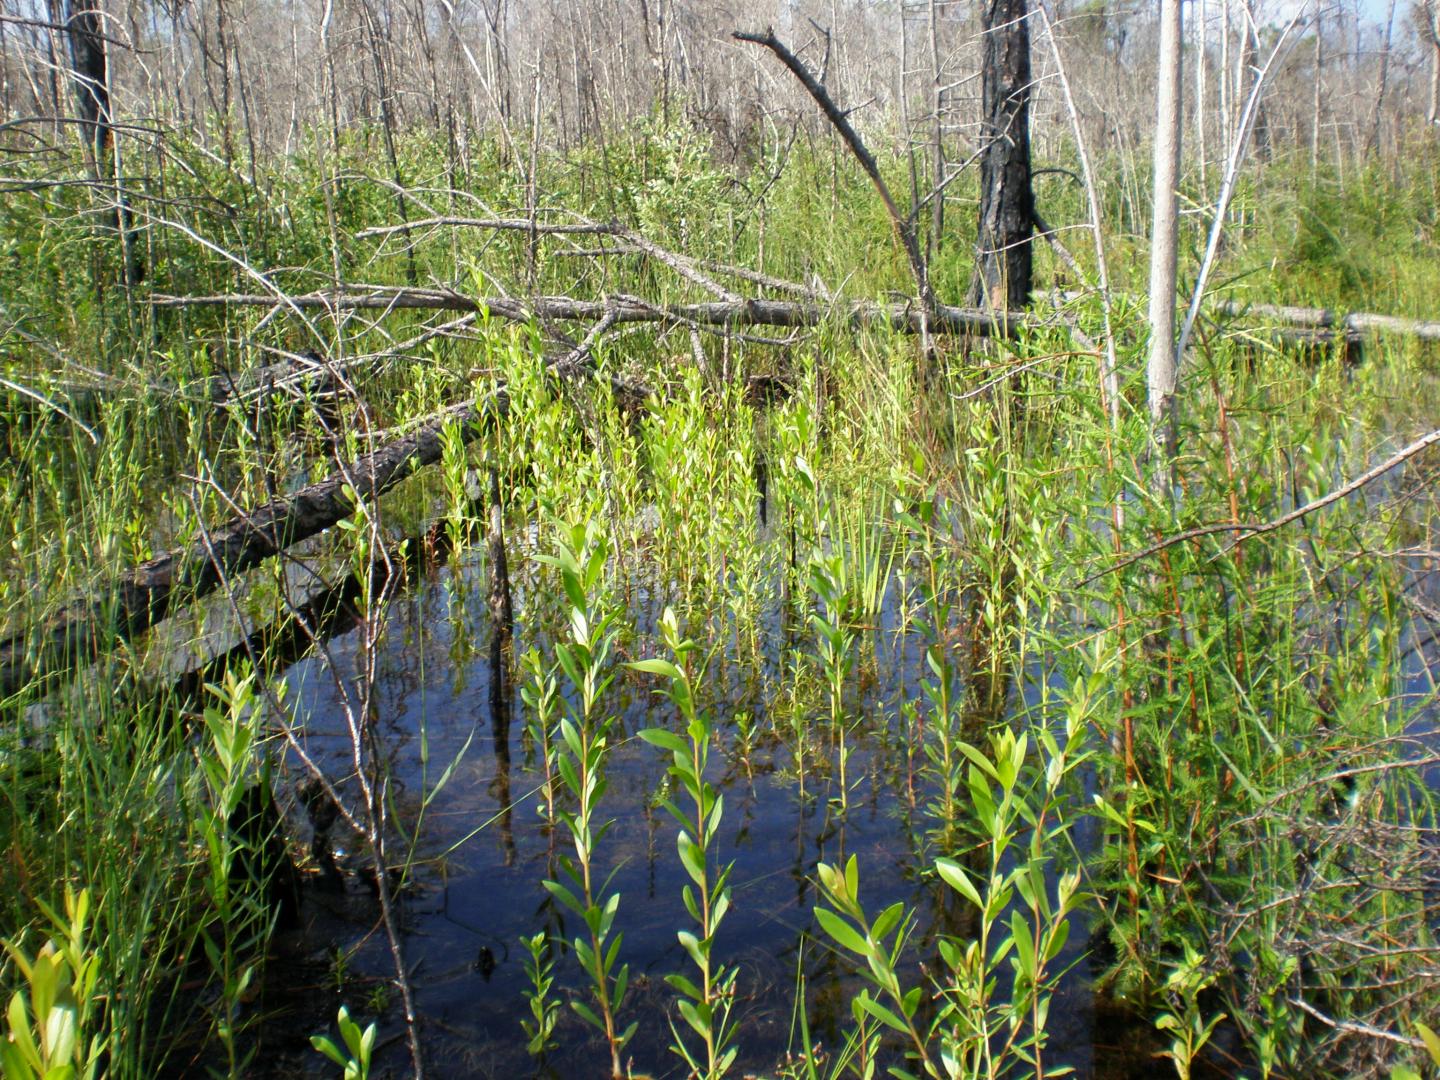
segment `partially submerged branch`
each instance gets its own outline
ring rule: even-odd
[[[193,541],[126,572],[102,599],[77,601],[55,614],[36,630],[20,631],[0,641],[0,699],[7,698],[34,680],[78,666],[97,655],[108,638],[130,639],[151,628],[177,606],[214,592],[230,578],[337,524],[355,512],[357,503],[374,500],[423,467],[441,460],[443,431],[450,425],[457,425],[462,446],[477,440],[486,424],[505,417],[509,402],[503,384],[483,398],[456,404],[424,418],[410,432],[396,436],[323,479],[251,511],[241,511],[217,529],[205,531]],[[547,358],[546,366],[560,376],[586,372],[594,345],[615,323],[607,316],[567,353]],[[649,395],[648,388],[612,377],[608,381],[616,394],[632,401]]]
[[[0,642],[0,698],[12,695],[33,680],[55,671],[68,669],[96,656],[108,637],[133,638],[164,618],[174,606],[214,592],[229,577],[242,573],[300,541],[318,534],[355,513],[356,501],[376,498],[422,467],[441,459],[441,431],[452,422],[460,426],[462,442],[477,438],[483,415],[504,405],[498,394],[493,400],[459,404],[434,415],[422,428],[384,445],[320,481],[236,517],[186,544],[127,572],[114,585],[111,595],[70,605],[45,622],[36,633],[22,631]]]

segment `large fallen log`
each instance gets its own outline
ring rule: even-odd
[[[214,591],[233,575],[238,575],[300,541],[319,534],[355,512],[355,500],[346,490],[351,485],[360,499],[374,499],[422,467],[441,459],[441,431],[450,423],[458,423],[463,443],[478,438],[483,417],[504,411],[506,399],[498,393],[483,401],[458,404],[431,416],[417,430],[386,443],[323,480],[236,517],[190,542],[124,574],[103,598],[72,603],[37,627],[0,641],[0,698],[8,697],[37,678],[74,667],[95,656],[107,640],[133,638],[158,622],[178,603],[186,603]]]
[[[916,303],[828,305],[814,302],[755,299],[684,304],[652,304],[623,295],[599,300],[579,300],[562,296],[542,296],[526,301],[509,298],[474,298],[452,290],[378,287],[314,292],[283,298],[262,294],[225,294],[202,296],[157,295],[149,302],[156,307],[289,307],[335,311],[376,310],[437,310],[487,314],[510,321],[593,321],[608,317],[614,325],[651,322],[729,328],[750,326],[809,327],[835,320],[854,327],[885,326],[902,333],[921,333],[923,313]],[[1371,335],[1387,334],[1440,342],[1440,321],[1409,319],[1380,314],[1220,301],[1206,306],[1213,313],[1267,320],[1273,326],[1250,329],[1300,344],[1323,345],[1338,339],[1356,343]],[[928,327],[932,333],[1014,336],[1022,329],[1053,325],[1039,315],[1007,315],[974,308],[938,305]]]
[[[601,300],[579,300],[561,296],[544,296],[525,301],[507,298],[474,298],[448,289],[374,288],[359,290],[321,291],[281,298],[263,294],[229,294],[205,296],[154,296],[149,303],[156,307],[283,307],[332,311],[375,310],[432,310],[479,312],[512,321],[594,321],[608,317],[615,324],[655,322],[728,328],[748,326],[809,327],[836,320],[852,326],[886,326],[903,333],[921,333],[923,319],[920,307],[913,303],[876,304],[864,302],[843,306],[761,299],[683,304],[650,304],[631,297],[612,297]],[[1047,325],[1042,318],[994,313],[978,309],[939,305],[930,320],[930,332],[1014,336],[1021,328]]]

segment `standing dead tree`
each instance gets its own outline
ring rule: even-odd
[[[1421,0],[1416,10],[1417,21],[1421,27],[1430,55],[1430,68],[1427,119],[1430,124],[1440,124],[1440,0]]]
[[[106,184],[108,174],[114,183],[112,226],[121,242],[126,284],[137,284],[143,276],[143,269],[133,248],[130,215],[116,165],[107,45],[98,0],[72,0],[67,5],[66,25],[70,46],[77,112],[83,129],[90,134],[89,151],[93,176],[98,185]]]
[[[98,171],[112,147],[111,105],[106,50],[97,0],[74,0],[68,5],[67,22],[78,116],[90,136],[95,165]]]
[[[986,306],[997,311],[1019,311],[1028,306],[1032,285],[1032,242],[1034,231],[1034,201],[1031,177],[1030,128],[1031,64],[1027,0],[987,0],[984,7],[982,84],[982,127],[980,161],[980,202],[975,271],[968,300],[972,306]]]
[[[1174,420],[1172,411],[1176,385],[1175,320],[1179,210],[1178,187],[1181,158],[1182,112],[1182,25],[1181,0],[1162,0],[1158,63],[1159,77],[1156,99],[1157,118],[1153,162],[1153,203],[1148,320],[1150,332],[1147,378],[1150,418],[1158,439],[1163,421],[1170,419],[1171,436],[1166,441],[1170,456],[1174,454]]]

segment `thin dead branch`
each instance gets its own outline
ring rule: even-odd
[[[1225,533],[1239,533],[1232,545],[1248,538],[1277,530],[1347,497],[1374,482],[1394,468],[1440,442],[1440,428],[1417,439],[1390,457],[1329,493],[1268,522],[1258,523],[1218,523],[1189,529],[1155,543],[1080,582],[1080,587],[1146,559],[1168,548],[1210,535]]]

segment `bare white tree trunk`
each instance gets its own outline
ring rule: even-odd
[[[1231,7],[1230,0],[1221,0],[1219,77],[1217,81],[1220,136],[1223,145],[1229,146],[1232,140],[1230,83],[1231,75],[1230,52]]]
[[[932,179],[934,194],[932,205],[931,252],[938,251],[942,242],[944,226],[944,184],[946,168],[944,154],[943,131],[943,70],[938,39],[938,17],[936,0],[929,0],[929,41],[932,81],[931,107],[932,117]]]
[[[1313,86],[1311,144],[1311,176],[1313,184],[1318,174],[1318,169],[1321,123],[1323,44],[1322,0],[1315,0],[1313,22],[1314,46],[1313,65],[1314,69]]]
[[[1206,47],[1207,30],[1205,0],[1195,0],[1195,88],[1194,107],[1197,147],[1197,159],[1200,172],[1200,186],[1203,197],[1207,191],[1207,145],[1205,121],[1206,110],[1205,106],[1207,90],[1205,77],[1207,68]]]
[[[1437,35],[1432,47],[1432,53],[1428,118],[1429,122],[1433,124],[1440,124],[1440,28],[1437,28]]]
[[[1182,23],[1181,0],[1162,0],[1158,64],[1157,105],[1153,176],[1153,208],[1148,317],[1150,336],[1147,381],[1150,416],[1156,431],[1172,413],[1176,381],[1175,328],[1178,222],[1178,191],[1182,133]],[[1169,443],[1173,450],[1173,421]]]
[[[898,67],[898,94],[900,127],[905,143],[909,174],[911,206],[917,206],[920,197],[915,145],[912,135],[912,127],[908,101],[908,77],[909,57],[905,6],[903,2],[897,5],[899,62]],[[927,239],[927,262],[931,255],[936,238],[932,236]]]
[[[1423,0],[1419,14],[1431,50],[1429,97],[1427,120],[1432,124],[1440,124],[1440,0]]]

